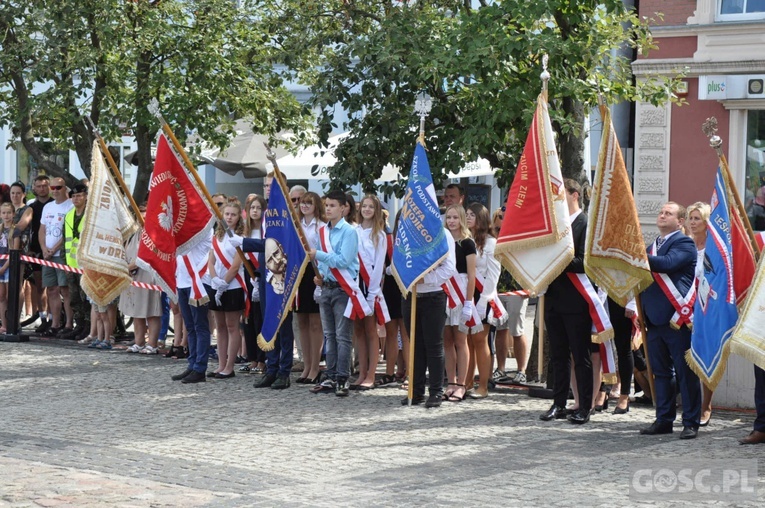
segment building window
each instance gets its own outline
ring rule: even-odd
[[[747,114],[746,163],[746,183],[743,197],[750,221],[754,229],[758,231],[765,231],[765,110],[749,110]]]
[[[720,21],[731,21],[746,20],[765,19],[765,0],[718,0],[718,14],[717,19]]]

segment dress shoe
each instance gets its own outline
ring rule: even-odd
[[[204,382],[206,381],[206,377],[204,372],[193,371],[182,379],[181,383],[187,384]]]
[[[680,434],[679,438],[684,440],[689,439],[693,439],[697,437],[698,433],[698,429],[690,426],[684,426],[683,429]]]
[[[547,412],[539,416],[540,420],[549,421],[555,419],[562,419],[566,418],[566,410],[564,407],[553,404]]]
[[[285,389],[289,387],[290,385],[290,381],[289,377],[283,376],[278,376],[275,381],[271,386],[272,389]]]
[[[765,432],[761,431],[753,430],[748,436],[739,440],[739,444],[760,444],[765,443]]]
[[[617,415],[629,413],[630,408],[629,404],[629,402],[625,408],[616,407],[613,412],[613,414]]]
[[[218,373],[213,371],[210,371],[206,373],[206,377],[210,378],[214,378],[216,377]]]
[[[179,374],[171,376],[172,381],[180,381],[193,372],[193,370],[189,368],[186,369],[186,370]]]
[[[263,388],[270,387],[276,381],[277,377],[275,374],[263,374],[259,380],[254,383],[254,388]]]
[[[699,425],[700,427],[704,427],[708,426],[712,416],[711,413],[710,413],[708,418],[704,419],[702,419]]]
[[[227,379],[235,377],[235,373],[234,372],[230,372],[232,373],[226,374],[218,373],[214,375],[214,378],[217,379]]]
[[[425,403],[425,408],[431,408],[440,407],[442,403],[443,397],[443,393],[436,393],[430,395]]]
[[[580,409],[574,413],[567,416],[568,421],[573,424],[579,424],[579,425],[587,423],[589,420],[590,415],[590,411],[584,409]]]
[[[660,422],[656,420],[648,427],[640,430],[640,435],[650,435],[671,434],[673,431],[672,424],[667,422]]]
[[[411,403],[413,405],[419,405],[424,403],[425,399],[424,395],[413,395],[413,397]],[[409,401],[408,397],[404,397],[401,401],[401,406],[405,406],[409,405]]]

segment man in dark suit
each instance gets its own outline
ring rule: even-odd
[[[751,433],[747,436],[739,440],[740,444],[758,444],[765,443],[765,371],[756,365],[754,366],[755,376],[755,407],[757,415]]]
[[[656,419],[651,426],[640,430],[641,434],[653,435],[671,433],[676,414],[676,396],[678,387],[682,397],[683,411],[682,415],[683,427],[680,439],[692,439],[697,436],[700,419],[701,392],[699,379],[686,362],[685,353],[691,346],[691,330],[683,323],[678,330],[670,324],[675,314],[682,315],[680,303],[655,282],[643,292],[642,301],[646,323],[648,356],[655,378]],[[667,275],[664,280],[675,287],[681,296],[685,296],[693,285],[697,251],[693,240],[681,231],[686,218],[686,209],[673,201],[663,205],[657,219],[657,224],[660,235],[649,249],[648,261],[652,272]]]
[[[575,180],[565,179],[566,195],[571,221],[571,225],[575,251],[575,256],[563,273],[550,284],[545,295],[545,324],[549,339],[550,349],[550,366],[554,381],[554,403],[548,411],[539,417],[544,421],[566,418],[572,423],[583,424],[589,421],[589,416],[592,405],[593,383],[592,363],[590,353],[592,325],[588,304],[569,278],[567,273],[584,273],[584,259],[587,217],[582,211],[579,204],[581,187]],[[579,397],[579,409],[568,415],[565,408],[570,385],[571,357],[573,357],[576,381]]]

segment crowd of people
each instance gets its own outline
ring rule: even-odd
[[[290,386],[296,344],[303,364],[295,383],[311,385],[310,392],[348,396],[349,392],[406,384],[408,370],[413,368],[413,398],[404,397],[401,403],[437,407],[446,402],[486,398],[493,383],[525,384],[529,342],[523,330],[528,298],[494,255],[505,208],[491,212],[480,203],[466,203],[462,187],[451,184],[444,191],[444,222],[449,254],[416,284],[417,320],[411,323],[412,293],[403,298],[390,269],[397,216],[391,228],[386,207],[377,196],[368,193],[356,204],[352,195],[332,190],[323,197],[298,185],[289,189],[289,200],[297,212],[311,262],[301,278],[291,312],[282,323],[272,349],[265,352],[257,341],[264,315],[265,283],[277,289],[283,254],[266,243],[264,215],[274,175],[265,177],[264,196],[250,194],[242,205],[236,197],[212,196],[224,219],[210,235],[177,260],[178,304],[174,304],[161,292],[130,286],[108,307],[92,304],[81,289],[79,273],[28,262],[20,275],[27,318],[22,327],[40,323],[35,331],[43,336],[75,340],[91,348],[111,349],[117,311],[133,319],[135,339],[127,353],[158,355],[172,317],[176,337],[164,355],[187,359],[187,369],[171,378],[185,384],[236,377],[237,373],[258,373],[255,388],[285,389]],[[670,433],[677,415],[676,393],[682,394],[682,439],[692,439],[712,418],[711,394],[683,359],[692,335],[687,325],[670,326],[678,305],[656,282],[644,292],[643,305],[647,359],[654,370],[655,390],[652,394],[634,320],[637,308],[607,300],[618,363],[618,382],[610,389],[602,382],[600,350],[592,340],[592,321],[587,298],[568,275],[583,276],[587,215],[581,210],[582,189],[575,180],[564,180],[575,250],[574,259],[546,290],[545,322],[550,354],[549,376],[553,379],[554,404],[539,418],[545,421],[565,419],[576,425],[587,423],[592,412],[607,410],[610,396],[617,400],[614,414],[628,414],[634,385],[656,404],[656,421],[640,433],[649,435]],[[21,181],[10,185],[8,201],[0,206],[0,255],[14,248],[61,266],[77,267],[77,251],[88,194],[86,182],[67,189],[64,179],[39,176],[33,182],[34,200],[26,203],[27,189]],[[703,257],[710,206],[700,202],[687,207],[668,201],[657,216],[658,237],[649,247],[649,266],[682,296],[703,276]],[[130,273],[136,281],[152,283],[152,276],[136,264],[139,230],[125,246]],[[8,297],[8,261],[0,261],[0,315],[5,326]],[[765,442],[765,415],[757,420],[751,442]],[[215,368],[208,368],[212,330],[217,339]],[[510,349],[518,365],[514,373],[504,371]],[[414,357],[409,359],[409,334],[416,328]],[[574,394],[574,405],[568,405],[569,390]],[[245,262],[255,269],[254,278],[245,267]],[[381,354],[385,365],[378,374]]]

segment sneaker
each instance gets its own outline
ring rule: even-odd
[[[95,347],[96,349],[105,350],[111,350],[112,348],[112,344],[107,340],[106,340],[99,342]]]
[[[98,346],[101,342],[98,338],[94,338],[91,343],[86,347],[91,348],[97,348]]]
[[[32,314],[26,319],[21,322],[19,326],[22,328],[30,326],[37,322],[39,318],[39,314]]]
[[[336,387],[335,382],[331,379],[327,378],[320,383],[313,386],[310,390],[311,393],[329,393],[334,392]]]
[[[156,355],[159,353],[159,349],[151,346],[147,344],[140,352],[141,354],[152,355]]]
[[[349,395],[350,385],[349,380],[342,378],[338,378],[336,387],[335,388],[335,395],[339,397],[345,397]]]
[[[126,351],[128,353],[141,353],[144,348],[144,346],[140,346],[136,344],[133,344],[133,345],[127,348]]]
[[[524,372],[517,372],[515,376],[510,383],[518,385],[523,385],[527,383],[527,378]]]
[[[504,371],[498,368],[496,368],[494,372],[492,374],[492,378],[495,382],[496,381],[501,378],[506,377],[506,375]]]

